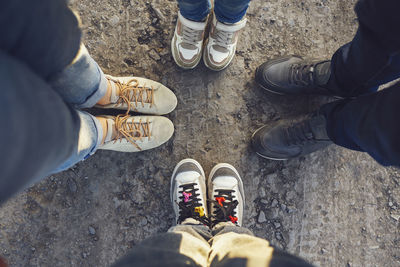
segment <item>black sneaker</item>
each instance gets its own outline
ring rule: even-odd
[[[243,219],[243,212],[245,201],[245,197],[243,187],[243,183],[237,170],[232,165],[225,163],[219,163],[211,171],[208,180],[208,193],[210,204],[210,208],[211,228],[221,222],[230,222],[241,227]]]
[[[309,94],[334,95],[324,88],[328,81],[331,73],[330,66],[330,61],[316,61],[306,60],[298,56],[289,56],[271,60],[264,63],[257,68],[255,78],[256,81],[261,87],[270,92],[278,94],[288,94],[292,95]]]
[[[171,199],[175,214],[175,220],[176,224],[182,224],[186,219],[191,218],[205,225],[209,226],[209,222],[206,201],[206,195],[205,174],[200,164],[196,161],[192,159],[184,159],[177,164],[172,175],[171,184]]]
[[[326,120],[324,116],[320,115],[315,115],[296,123],[291,123],[286,120],[281,121],[275,126],[266,125],[258,129],[252,136],[252,145],[258,155],[265,158],[275,160],[285,160],[308,154],[321,149],[333,143],[326,133]]]

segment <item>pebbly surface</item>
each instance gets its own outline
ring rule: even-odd
[[[84,41],[90,52],[106,73],[117,75],[132,75],[145,77],[162,82],[176,93],[179,102],[176,110],[168,116],[175,123],[175,134],[167,144],[154,150],[133,154],[99,151],[89,159],[62,173],[50,176],[12,199],[0,209],[0,253],[7,258],[12,266],[108,266],[139,242],[156,233],[164,232],[172,225],[173,213],[169,198],[170,176],[176,163],[183,158],[191,157],[201,162],[207,174],[215,163],[228,162],[237,167],[243,178],[247,198],[244,225],[273,244],[303,257],[317,266],[400,266],[400,206],[399,169],[382,167],[373,161],[368,155],[333,146],[305,157],[285,162],[265,160],[255,155],[249,146],[250,136],[258,127],[282,118],[297,118],[317,109],[319,105],[333,99],[322,97],[287,97],[268,94],[254,84],[253,79],[255,68],[266,60],[280,55],[295,54],[318,58],[329,58],[336,49],[352,39],[358,24],[353,9],[356,0],[283,0],[275,1],[253,0],[247,16],[249,21],[241,36],[234,62],[227,70],[217,73],[209,70],[202,64],[192,71],[182,71],[174,64],[169,47],[176,21],[177,6],[174,0],[143,1],[139,0],[74,0],[70,5],[80,13],[83,23]]]

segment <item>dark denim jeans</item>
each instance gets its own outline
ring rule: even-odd
[[[17,192],[48,175],[68,168],[92,154],[97,148],[102,137],[102,129],[97,119],[93,116],[77,109],[94,106],[106,93],[107,83],[104,75],[98,65],[90,56],[84,46],[80,46],[80,32],[77,19],[63,0],[50,0],[34,1],[14,0],[12,1],[3,1],[0,11],[0,78],[1,82],[0,113],[0,147],[2,152],[0,156],[0,204]]]
[[[235,23],[239,21],[243,18],[246,13],[250,0],[215,0],[214,12],[218,21],[225,23]],[[201,21],[205,19],[209,13],[211,8],[211,4],[210,0],[178,0],[178,3],[182,16],[188,19],[195,21]]]
[[[400,77],[400,26],[400,18],[399,14],[400,6],[400,0],[359,0],[355,8],[359,21],[359,28],[353,40],[339,49],[333,56],[331,62],[331,77],[328,83],[328,90],[335,94],[346,98],[330,103],[321,107],[320,112],[326,116],[328,136],[338,145],[351,149],[369,153],[374,159],[383,165],[391,165],[400,166],[400,83],[377,92],[379,86]]]

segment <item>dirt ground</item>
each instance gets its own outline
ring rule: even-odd
[[[107,266],[125,254],[137,243],[154,234],[166,231],[172,225],[173,213],[169,200],[169,188],[170,176],[176,163],[183,158],[190,157],[197,159],[207,172],[218,162],[228,162],[237,167],[243,178],[247,199],[244,224],[258,236],[270,240],[273,244],[303,257],[317,266],[400,266],[400,169],[382,167],[364,153],[350,151],[334,145],[326,149],[307,156],[285,162],[270,161],[257,157],[249,146],[250,136],[256,128],[281,118],[294,118],[315,110],[321,104],[335,99],[323,97],[286,97],[267,94],[253,83],[255,68],[267,59],[286,54],[296,54],[319,58],[329,58],[336,49],[352,39],[358,24],[353,9],[356,0],[283,0],[275,1],[253,0],[247,15],[249,22],[241,36],[234,63],[227,70],[217,73],[209,70],[202,64],[192,71],[181,71],[173,62],[169,46],[176,20],[177,6],[174,0],[143,1],[139,0],[75,0],[70,3],[80,14],[83,22],[84,41],[90,52],[107,74],[141,76],[160,81],[174,91],[179,101],[177,109],[168,116],[175,124],[175,134],[167,144],[150,151],[134,154],[100,151],[87,160],[64,172],[47,178],[12,199],[0,209],[0,253],[7,258],[12,266]]]

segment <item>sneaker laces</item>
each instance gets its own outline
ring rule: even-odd
[[[235,32],[224,31],[219,29],[215,29],[215,32],[213,37],[215,40],[216,45],[218,45],[225,48],[232,44],[232,41],[234,37]]]
[[[147,137],[149,140],[151,136],[150,125],[148,119],[143,123],[141,118],[138,122],[130,122],[126,121],[131,117],[127,114],[123,115],[117,115],[115,118],[115,127],[117,131],[117,135],[114,142],[115,144],[119,139],[120,143],[124,137],[127,140],[139,150],[142,150],[136,142],[136,141],[140,140],[140,141]]]
[[[229,221],[237,225],[238,218],[235,216],[236,214],[235,208],[237,207],[239,201],[233,199],[232,193],[234,193],[234,190],[216,189],[217,194],[215,196],[214,194],[215,200],[209,200],[214,206],[214,210],[212,216],[212,226],[214,226],[221,222],[227,222]]]
[[[182,37],[183,43],[189,44],[195,46],[198,44],[200,39],[202,39],[202,35],[204,30],[199,30],[193,29],[187,26],[182,24]]]
[[[200,197],[199,189],[195,187],[196,183],[192,183],[188,184],[181,185],[178,187],[183,189],[177,192],[182,194],[179,197],[179,202],[177,202],[179,209],[179,215],[177,223],[178,225],[188,218],[192,218],[196,220],[201,222],[209,227],[210,222],[205,213],[204,208],[200,201],[199,195]]]
[[[150,104],[150,107],[152,107],[154,103],[154,89],[145,86],[145,83],[143,86],[139,86],[139,83],[137,79],[130,79],[127,83],[123,83],[118,80],[114,79],[110,77],[106,77],[108,81],[113,82],[115,86],[119,89],[119,97],[115,105],[121,105],[125,102],[128,106],[126,114],[131,110],[132,104],[136,107],[133,110],[135,111],[138,104],[141,104],[143,108],[145,104]]]
[[[288,145],[296,145],[303,144],[311,142],[316,142],[315,137],[308,122],[309,121],[303,121],[292,125],[287,128],[286,129],[285,133],[287,144]]]
[[[290,66],[289,75],[289,79],[290,83],[297,85],[306,86],[313,85],[315,84],[314,75],[316,68],[316,66],[321,63],[319,62],[315,63],[309,64],[293,64]]]

